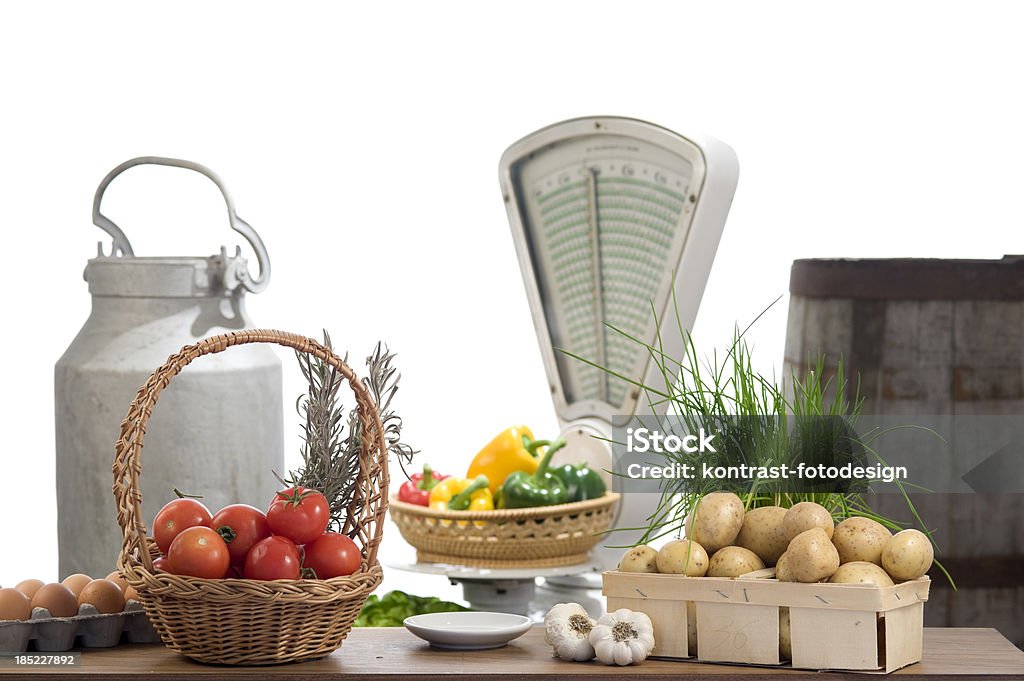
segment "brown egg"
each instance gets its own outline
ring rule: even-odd
[[[85,586],[93,580],[90,576],[80,573],[76,573],[65,578],[62,583],[66,586],[78,597]]]
[[[59,583],[51,583],[43,586],[36,593],[31,602],[32,609],[38,607],[47,609],[52,617],[70,617],[78,614],[78,601],[73,592],[66,585]]]
[[[35,594],[45,583],[38,579],[26,579],[19,583],[14,588],[26,595],[29,599],[33,598]]]
[[[90,604],[94,606],[100,614],[114,613],[122,611],[125,605],[125,599],[121,588],[114,582],[104,579],[90,581],[82,590],[78,600],[79,605]]]
[[[125,589],[124,596],[126,602],[132,600],[139,601],[139,598],[136,589],[130,585]]]
[[[115,570],[106,576],[105,579],[114,583],[119,586],[123,593],[127,591],[128,587],[127,583],[117,570]]]
[[[14,588],[2,588],[0,591],[0,621],[15,620],[28,620],[31,614],[31,601],[26,595]]]

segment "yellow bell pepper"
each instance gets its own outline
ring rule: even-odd
[[[496,494],[508,476],[518,471],[522,471],[529,475],[535,473],[539,465],[539,460],[526,446],[533,439],[533,433],[528,427],[520,425],[509,428],[500,433],[474,457],[467,471],[467,477],[474,478],[479,475],[486,475],[490,482],[490,491],[492,495]]]

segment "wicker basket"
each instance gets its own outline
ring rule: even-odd
[[[382,582],[382,570],[376,558],[386,512],[388,480],[387,455],[379,413],[366,387],[342,360],[313,339],[273,330],[246,330],[213,337],[183,348],[150,376],[134,399],[121,426],[113,468],[118,521],[125,535],[117,566],[128,583],[136,589],[149,618],[167,646],[197,661],[238,665],[275,664],[323,657],[340,647],[367,597]],[[327,580],[285,580],[205,579],[154,572],[152,561],[160,552],[148,535],[140,513],[140,456],[148,420],[160,394],[173,377],[196,358],[248,343],[274,343],[323,359],[347,380],[355,395],[361,429],[360,469],[355,496],[344,530],[363,550],[364,560],[356,574]]]
[[[585,562],[589,551],[610,527],[614,518],[613,509],[620,495],[608,493],[601,498],[573,503],[533,508],[481,511],[441,511],[399,501],[393,497],[390,501],[390,516],[407,542],[416,548],[418,561],[455,564],[489,568],[538,568],[571,565]]]

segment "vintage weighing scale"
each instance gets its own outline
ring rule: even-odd
[[[722,142],[708,137],[685,137],[649,122],[617,117],[587,117],[560,122],[528,135],[507,149],[500,162],[500,182],[554,406],[566,447],[555,457],[561,462],[587,461],[596,471],[612,469],[612,426],[638,413],[654,413],[642,391],[616,374],[650,385],[663,380],[644,347],[611,327],[648,344],[658,343],[670,357],[683,355],[683,331],[692,327],[737,184],[738,164],[734,151]],[[526,613],[535,595],[535,577],[544,576],[546,589],[598,587],[600,571],[615,567],[623,550],[600,547],[592,551],[590,563],[555,570],[550,574],[432,565],[415,569],[442,574],[463,585],[464,595],[473,607]],[[619,504],[615,527],[641,527],[656,506],[656,494],[626,494]],[[624,531],[613,534],[612,545],[635,542],[636,533]],[[562,351],[584,357],[608,371],[580,362]]]

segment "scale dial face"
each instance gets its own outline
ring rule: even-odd
[[[641,396],[636,386],[614,374],[641,382],[651,355],[636,339],[653,343],[657,334],[655,312],[662,318],[702,184],[705,166],[700,149],[678,135],[653,125],[627,119],[585,119],[549,127],[511,147],[501,163],[514,230],[520,225],[525,248],[517,241],[525,277],[527,265],[543,310],[543,328],[537,332],[547,334],[549,374],[553,363],[552,389],[561,418],[572,419],[573,412],[604,417],[633,413]]]

